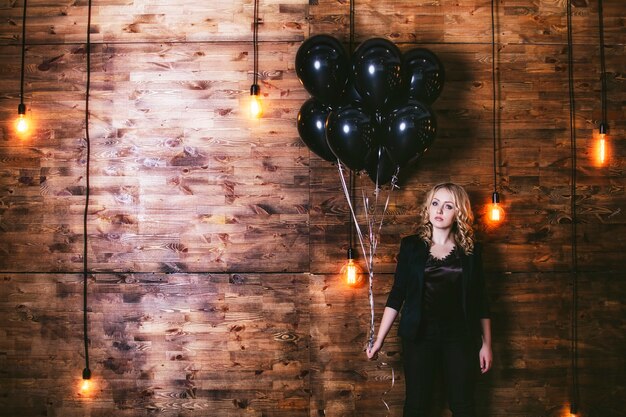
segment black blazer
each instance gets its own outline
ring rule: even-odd
[[[425,263],[429,253],[428,245],[418,235],[411,235],[402,239],[398,257],[393,287],[389,294],[386,306],[401,312],[398,334],[402,337],[412,340],[416,339],[422,313],[422,300],[423,296]],[[480,337],[482,333],[480,319],[490,317],[489,305],[486,294],[482,267],[481,246],[476,243],[472,255],[462,255],[463,280],[462,284],[463,292],[462,296],[464,313],[466,325],[472,337]]]

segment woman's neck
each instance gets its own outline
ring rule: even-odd
[[[455,244],[451,233],[451,229],[441,229],[433,228],[431,240],[434,245],[444,245]]]

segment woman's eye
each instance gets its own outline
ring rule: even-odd
[[[450,205],[446,205],[446,209],[448,210],[452,210],[453,208],[454,207]]]
[[[435,201],[433,201],[432,204],[433,206],[437,206],[437,202]]]

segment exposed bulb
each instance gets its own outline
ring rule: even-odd
[[[81,394],[85,395],[89,395],[92,390],[93,385],[91,379],[91,372],[89,368],[84,368],[82,374],[82,381],[80,386],[80,390]]]
[[[599,153],[598,157],[600,164],[604,164],[606,159],[606,141],[605,134],[601,134],[599,138]]]
[[[354,286],[358,285],[361,281],[362,277],[362,271],[359,265],[355,262],[353,254],[353,250],[351,247],[348,251],[348,257],[347,261],[341,269],[340,273],[346,284],[350,286]]]
[[[502,208],[497,203],[493,203],[491,207],[490,212],[490,217],[491,221],[496,222],[502,221],[501,220],[502,216],[501,215]]]
[[[28,122],[26,119],[25,115],[21,114],[20,114],[16,122],[16,129],[18,133],[22,134],[28,131]]]
[[[16,130],[19,134],[23,134],[27,132],[29,128],[28,120],[26,116],[26,108],[24,104],[20,103],[18,107],[18,118],[17,118],[15,126]]]
[[[83,379],[81,385],[81,391],[83,394],[87,394],[90,391],[91,387],[91,380],[87,379]]]
[[[261,117],[262,113],[262,108],[259,93],[259,86],[256,84],[252,84],[250,91],[250,107],[249,109],[251,118],[257,119]]]
[[[597,150],[596,157],[598,165],[604,165],[606,161],[607,157],[607,147],[606,140],[607,128],[606,123],[602,122],[599,127],[599,133],[597,143]]]
[[[490,223],[495,225],[501,223],[504,219],[505,214],[504,210],[500,204],[499,198],[499,194],[495,191],[492,196],[492,202],[489,206],[488,211],[488,218]]]
[[[357,281],[357,267],[354,263],[354,259],[349,259],[347,264],[346,266],[345,273],[346,283],[349,285],[355,285]]]

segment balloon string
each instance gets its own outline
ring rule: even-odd
[[[373,254],[375,253],[376,241],[372,236],[371,225],[368,220],[369,232],[369,256],[365,249],[363,234],[360,226],[356,217],[355,211],[351,201],[346,182],[343,165],[339,159],[337,163],[339,175],[344,193],[352,216],[354,220],[355,227],[364,259],[368,260],[366,264],[368,272],[369,290],[368,296],[370,305],[370,328],[368,340],[368,345],[370,349],[373,345],[375,329],[374,318],[373,278],[374,271],[373,270]],[[369,219],[368,206],[364,205],[366,218]]]
[[[338,169],[343,191],[351,213],[352,219],[353,217],[355,227],[363,255],[365,256],[365,250],[363,237],[361,229],[359,224],[357,220],[348,189],[345,178],[343,165],[340,160],[337,160]],[[369,271],[369,264],[368,266],[368,273]]]
[[[387,410],[387,416],[389,415],[390,409],[389,405],[388,404],[384,399],[387,394],[394,388],[395,384],[395,372],[393,366],[390,365],[385,362],[381,362],[380,365],[383,366],[389,366],[391,369],[391,384],[389,389],[383,392],[381,396],[381,400],[385,406]]]
[[[368,346],[371,350],[374,342],[375,326],[374,317],[375,317],[373,292],[374,258],[378,241],[372,226],[376,223],[371,219],[374,217],[376,205],[372,208],[369,204],[369,200],[363,191],[364,210],[369,232],[369,256],[366,256],[363,234],[357,220],[354,208],[346,182],[343,165],[340,160],[337,160],[338,171],[343,190],[352,216],[363,255],[367,260],[366,264],[368,272],[369,286],[368,296],[370,307],[370,328],[368,340]],[[378,234],[381,231],[384,217],[387,211],[392,190],[399,188],[397,185],[399,169],[398,167],[391,180],[391,186],[384,207],[380,222],[378,226]],[[387,411],[386,417],[389,415],[390,408],[384,397],[395,387],[395,372],[393,367],[385,362],[381,362],[379,366],[389,366],[391,369],[391,385],[389,389],[383,392],[381,399]],[[375,194],[377,195],[380,189],[376,186]],[[369,214],[372,209],[372,215]]]
[[[399,187],[397,186],[398,176],[400,168],[398,165],[394,174],[391,179],[390,185],[390,189],[385,203],[378,228],[378,233],[380,236],[385,215],[386,215],[390,200],[391,194],[392,193],[394,189],[398,189]]]
[[[374,341],[375,326],[374,317],[374,302],[373,293],[374,257],[377,247],[377,239],[374,233],[373,224],[373,218],[374,212],[371,212],[372,208],[369,204],[369,200],[365,194],[363,187],[362,192],[364,204],[364,210],[366,219],[366,223],[368,227],[369,251],[367,258],[368,268],[369,291],[368,293],[371,313],[370,328],[368,340],[368,348],[372,349]]]

